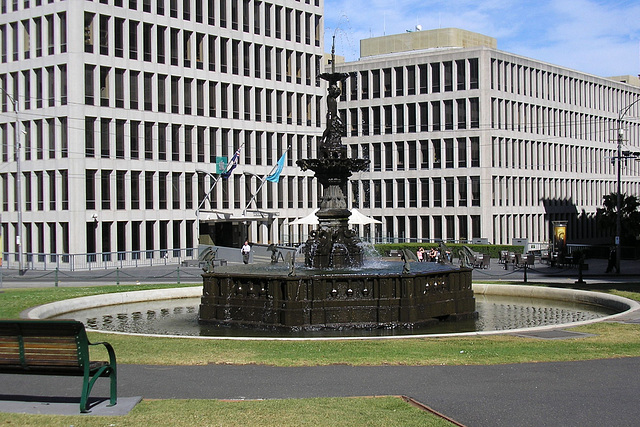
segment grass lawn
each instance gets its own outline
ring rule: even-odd
[[[244,341],[138,337],[112,334],[90,333],[90,339],[110,342],[115,348],[119,363],[128,364],[263,364],[277,366],[307,366],[336,364],[363,365],[433,365],[488,364],[579,360],[618,357],[640,356],[640,325],[602,322],[573,329],[594,334],[590,337],[562,340],[543,340],[506,335],[498,336],[435,338],[413,338],[386,340],[332,341]],[[228,402],[188,400],[143,401],[129,416],[116,418],[47,416],[0,414],[0,422],[7,425],[115,425],[119,426],[156,424],[163,425],[259,425],[450,425],[445,421],[412,407],[397,397],[369,399],[312,399],[248,402]],[[0,318],[18,318],[21,311],[30,307],[62,299],[113,292],[172,287],[177,285],[134,285],[126,286],[20,289],[5,289],[0,295]],[[640,301],[640,284],[622,284],[614,287],[591,285],[590,289],[613,293]]]
[[[374,398],[326,398],[228,402],[212,400],[156,400],[142,401],[126,416],[116,417],[62,416],[33,415],[0,413],[0,424],[8,426],[34,427],[63,426],[102,427],[106,426],[133,427],[154,425],[159,426],[185,427],[202,426],[336,426],[399,426],[445,427],[452,424],[434,415],[416,408],[405,402],[400,397],[378,397]]]

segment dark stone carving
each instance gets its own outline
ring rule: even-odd
[[[305,266],[313,268],[339,268],[362,266],[363,256],[360,239],[348,226],[349,211],[347,207],[345,193],[348,180],[353,172],[365,171],[369,166],[369,159],[348,159],[346,146],[342,144],[341,138],[345,131],[345,127],[337,112],[337,100],[341,92],[338,83],[344,83],[350,74],[333,72],[320,74],[320,78],[329,82],[327,101],[327,126],[319,142],[317,159],[303,159],[296,161],[301,170],[312,170],[324,189],[320,202],[320,208],[317,214],[319,221],[318,229],[313,231],[305,244]]]

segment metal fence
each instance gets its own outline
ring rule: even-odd
[[[195,248],[184,248],[180,249],[145,250],[141,251],[94,253],[76,254],[36,253],[23,253],[23,269],[31,270],[88,271],[102,269],[109,269],[144,266],[165,265],[179,264],[183,261],[197,259],[199,251]],[[18,254],[10,252],[3,252],[2,269],[19,269]]]

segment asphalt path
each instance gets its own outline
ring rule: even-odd
[[[119,365],[119,396],[142,396],[146,399],[278,399],[330,397],[399,395],[408,396],[458,422],[468,426],[625,426],[638,425],[640,418],[638,395],[640,380],[640,357],[555,363],[533,363],[486,366],[387,366],[357,367],[342,365],[288,368],[254,365],[240,366],[218,365],[194,366],[169,366]],[[6,393],[49,396],[77,396],[79,380],[70,378],[2,375],[0,398],[7,399]],[[97,382],[92,396],[108,396],[107,380]]]

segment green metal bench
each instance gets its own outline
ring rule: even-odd
[[[110,377],[110,407],[117,403],[117,370],[115,353],[111,345],[105,342],[93,343],[89,342],[83,322],[71,320],[0,320],[0,373],[69,376],[83,376],[83,383],[80,404],[80,412],[89,412],[87,408],[89,395],[96,380],[100,377]],[[102,345],[107,349],[109,361],[89,361],[89,346]]]

